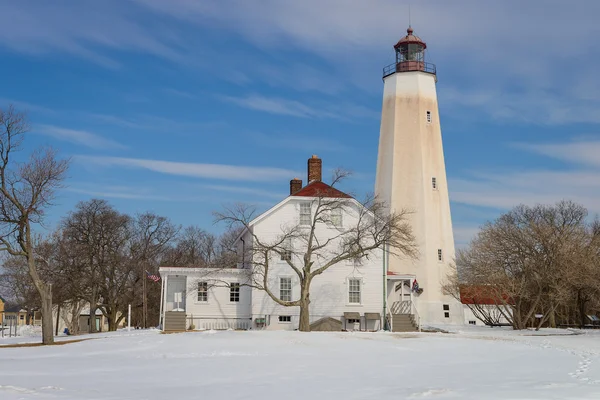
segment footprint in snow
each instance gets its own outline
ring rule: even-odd
[[[421,392],[417,392],[410,395],[411,398],[430,397],[435,397],[452,393],[452,391],[448,389],[431,389]]]

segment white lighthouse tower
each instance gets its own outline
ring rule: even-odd
[[[401,314],[413,314],[412,320],[420,320],[421,325],[439,323],[464,324],[462,305],[454,298],[442,294],[441,286],[454,267],[455,252],[436,89],[436,66],[425,61],[426,43],[413,34],[413,30],[409,27],[406,35],[395,45],[396,61],[383,70],[384,89],[375,191],[378,197],[389,205],[392,211],[410,210],[409,220],[418,245],[419,257],[415,260],[394,256],[389,256],[387,290],[388,311],[399,318]]]

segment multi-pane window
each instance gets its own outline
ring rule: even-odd
[[[199,282],[198,285],[198,296],[197,301],[200,302],[207,302],[208,300],[208,283],[206,282]]]
[[[469,324],[472,325],[476,325],[476,321],[474,320],[469,320]]]
[[[239,302],[240,300],[240,284],[238,283],[231,283],[230,286],[230,302]]]
[[[304,203],[300,203],[300,225],[311,225],[311,203],[309,202],[302,202]]]
[[[432,187],[434,190],[437,189],[437,181],[436,177],[432,177]]]
[[[283,249],[281,253],[281,260],[286,261],[290,261],[292,257],[292,245],[291,238],[286,238],[282,244],[283,245]]]
[[[361,283],[359,279],[349,279],[349,303],[354,304],[360,304],[361,302]]]
[[[330,216],[332,225],[336,227],[341,227],[342,225],[342,209],[338,208],[336,209],[331,210],[331,214]]]
[[[278,318],[280,323],[281,322],[289,322],[287,323],[291,322],[291,316],[280,316]]]
[[[280,279],[280,286],[279,284],[280,292],[280,300],[285,301],[291,301],[292,299],[292,279],[288,277],[283,277],[281,278]]]
[[[431,123],[432,119],[430,110],[429,112],[428,110],[426,114],[427,122],[427,123]]]
[[[438,261],[442,261],[443,260],[443,256],[442,249],[438,249]]]

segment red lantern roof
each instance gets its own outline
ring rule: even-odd
[[[397,49],[402,46],[404,45],[413,44],[417,44],[421,45],[425,50],[426,46],[426,43],[421,40],[418,36],[414,35],[413,36],[413,31],[412,27],[408,26],[410,27],[407,30],[407,35],[398,41],[394,48]]]

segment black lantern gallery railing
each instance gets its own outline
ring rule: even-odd
[[[394,63],[389,65],[383,68],[383,78],[384,78],[397,72],[420,71],[436,75],[436,68],[435,64],[425,62],[421,61],[402,61],[404,62]]]

